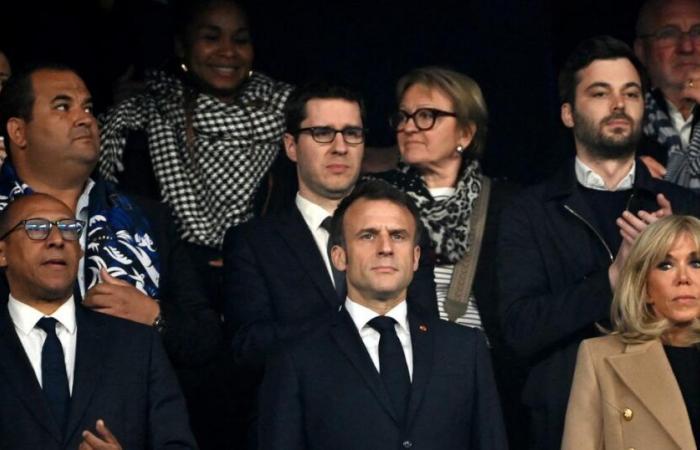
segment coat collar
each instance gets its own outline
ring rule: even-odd
[[[628,344],[623,353],[606,357],[606,360],[624,383],[638,398],[658,421],[664,429],[681,448],[689,448],[694,441],[693,435],[684,401],[679,387],[660,341],[656,340],[638,344]]]
[[[310,231],[299,210],[295,206],[281,215],[275,225],[279,234],[297,258],[300,266],[304,269],[325,300],[335,309],[342,303],[337,294],[329,276],[326,266]]]

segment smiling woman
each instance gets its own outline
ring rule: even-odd
[[[172,207],[181,238],[192,246],[202,272],[209,280],[208,286],[218,286],[219,271],[216,267],[224,233],[229,227],[246,221],[253,216],[255,193],[279,151],[284,125],[282,109],[292,87],[252,70],[254,53],[248,16],[237,1],[226,0],[177,1],[176,52],[179,59],[167,70],[154,71],[147,76],[145,93],[123,101],[102,117],[102,149],[99,170],[104,177],[120,184],[123,190],[165,201]],[[214,289],[209,294],[213,301],[219,301],[218,292]]]
[[[634,243],[617,285],[611,310],[614,331],[608,336],[586,340],[581,345],[568,407],[562,449],[665,448],[695,448],[700,436],[700,387],[696,381],[700,369],[700,219],[688,216],[669,216],[650,225]]]

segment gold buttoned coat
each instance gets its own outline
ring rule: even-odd
[[[624,344],[617,336],[611,335],[583,341],[579,348],[576,368],[568,405],[562,446],[562,450],[697,450],[685,404],[679,387],[660,341],[654,340],[639,344]]]

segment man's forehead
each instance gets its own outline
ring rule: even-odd
[[[15,221],[22,220],[33,217],[40,217],[49,219],[60,218],[74,218],[74,215],[68,207],[57,199],[53,199],[46,196],[30,196],[32,197],[20,198],[14,201],[19,203],[13,207],[11,211],[11,218]]]
[[[361,228],[365,228],[369,227],[383,229],[383,228],[412,230],[415,226],[412,215],[408,209],[391,201],[382,199],[378,200],[362,198],[356,201],[352,204],[346,213],[346,216],[350,217],[356,227]]]
[[[641,82],[639,74],[634,66],[628,58],[618,58],[616,59],[607,59],[595,60],[588,65],[577,72],[578,84],[578,88],[584,90],[595,84],[608,85],[612,87],[621,87],[629,85],[636,85],[641,87]]]
[[[43,69],[37,71],[32,74],[32,85],[35,97],[45,96],[52,98],[58,95],[65,95],[71,97],[76,97],[82,99],[91,96],[83,80],[76,74],[69,70],[53,70]]]
[[[694,0],[674,0],[676,1],[667,0],[658,8],[657,13],[652,16],[652,23],[656,23],[659,26],[678,24],[680,22],[689,20],[695,23],[700,23],[700,1]]]
[[[352,121],[361,126],[361,119],[360,108],[357,102],[341,98],[312,98],[307,101],[305,106],[306,114],[306,120],[318,121],[316,120],[329,121],[339,120],[346,121]]]

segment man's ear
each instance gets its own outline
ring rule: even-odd
[[[296,163],[297,161],[297,148],[296,143],[295,136],[289,133],[284,133],[283,137],[283,141],[287,157],[292,161]]]
[[[421,248],[419,245],[415,245],[413,252],[413,259],[414,257],[413,265],[413,269],[414,273],[418,269],[421,252]]]
[[[561,119],[564,125],[569,128],[573,128],[574,126],[573,109],[570,103],[566,102],[561,105]]]
[[[6,246],[6,242],[4,241],[0,241],[0,268],[4,268],[7,267],[7,263],[6,252],[7,251]]]
[[[340,271],[346,271],[347,267],[347,255],[344,248],[338,245],[334,245],[331,250],[331,262],[336,269]]]
[[[15,117],[11,117],[13,118],[8,119],[6,127],[8,136],[11,142],[15,144],[18,148],[25,148],[27,144],[26,135],[26,123],[24,119]],[[5,144],[9,147],[10,143],[9,142]]]

